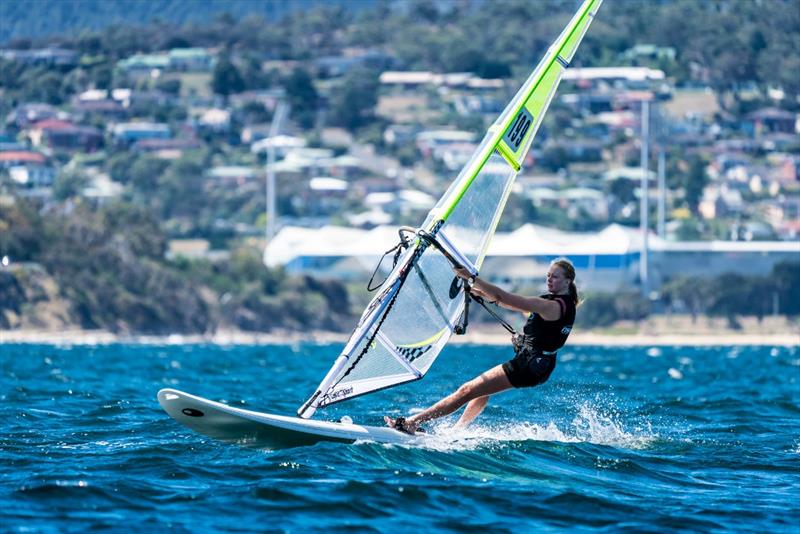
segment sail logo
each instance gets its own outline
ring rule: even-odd
[[[327,402],[332,402],[340,398],[350,395],[353,391],[353,387],[347,387],[349,388],[344,388],[334,392],[330,393],[324,395],[323,400]]]
[[[516,118],[504,135],[503,140],[515,153],[518,150],[528,131],[533,121],[533,117],[529,111],[523,107],[518,114]]]

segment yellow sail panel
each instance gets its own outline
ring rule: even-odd
[[[500,152],[515,170],[519,170],[533,138],[540,126],[551,99],[557,88],[564,69],[559,62],[553,62],[543,71],[541,80],[507,128],[497,147]]]
[[[564,71],[567,67],[600,5],[603,0],[586,0],[543,59],[512,102],[513,106],[510,113],[504,113],[501,117],[498,125],[503,133],[496,146],[497,150],[515,170],[519,170],[547,109]]]
[[[587,14],[581,18],[576,26],[576,30],[565,40],[564,44],[559,53],[559,56],[568,63],[571,61],[584,35],[588,29],[592,21],[604,0],[592,0],[589,4]]]

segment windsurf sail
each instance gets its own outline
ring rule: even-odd
[[[453,264],[464,266],[474,274],[478,273],[516,177],[562,76],[603,0],[585,0],[523,86],[488,130],[475,152],[410,240],[401,239],[407,248],[362,315],[343,350],[314,393],[298,410],[299,417],[308,418],[319,408],[364,394],[420,379],[424,376],[456,328],[465,304],[464,289],[453,276]]]

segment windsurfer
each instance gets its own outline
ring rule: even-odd
[[[458,277],[469,281],[472,293],[505,308],[527,314],[528,318],[522,333],[511,338],[515,353],[515,357],[503,364],[494,367],[462,385],[454,392],[420,413],[407,417],[385,418],[386,424],[401,431],[414,434],[422,423],[451,414],[466,404],[466,408],[457,423],[457,427],[467,426],[482,412],[491,395],[513,388],[532,387],[546,382],[556,365],[556,351],[564,345],[571,331],[579,299],[575,281],[575,269],[567,259],[560,259],[551,263],[547,276],[547,293],[538,297],[534,296],[525,297],[504,290],[478,277],[474,277],[464,268],[453,269]]]

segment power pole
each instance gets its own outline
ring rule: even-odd
[[[659,146],[658,163],[658,218],[657,235],[663,239],[665,236],[665,219],[666,201],[665,154],[663,146]]]

